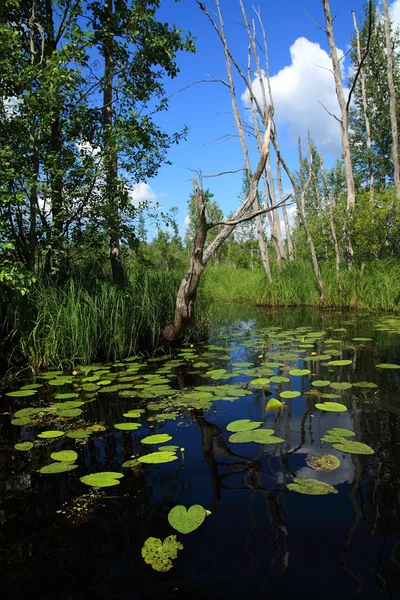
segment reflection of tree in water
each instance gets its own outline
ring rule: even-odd
[[[270,521],[272,542],[274,546],[271,553],[271,559],[270,572],[278,565],[283,573],[287,570],[289,558],[289,535],[281,514],[279,502],[281,494],[274,495],[262,485],[262,465],[261,460],[264,450],[262,445],[257,456],[252,459],[233,452],[227,447],[220,427],[206,420],[202,411],[195,410],[192,417],[200,427],[201,435],[203,456],[206,463],[211,467],[211,481],[214,492],[212,510],[215,512],[221,499],[222,491],[234,491],[241,488],[228,486],[227,480],[231,475],[244,474],[246,489],[254,490],[249,503],[250,516],[252,527],[247,540],[248,549],[251,544],[250,536],[256,528],[256,523],[252,512],[253,502],[257,494],[261,493],[265,499]],[[216,457],[218,454],[233,460],[229,462],[223,461],[218,462]],[[229,469],[223,473],[219,472],[221,467]]]

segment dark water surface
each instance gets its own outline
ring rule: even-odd
[[[1,590],[4,597],[49,600],[185,598],[201,599],[270,598],[400,598],[400,420],[399,369],[375,367],[381,363],[400,364],[400,318],[386,316],[290,309],[268,312],[243,306],[223,307],[221,320],[209,342],[177,357],[166,356],[132,370],[132,382],[122,382],[130,396],[81,389],[83,377],[96,377],[96,366],[88,374],[82,371],[62,385],[50,385],[51,378],[33,380],[44,385],[34,396],[16,398],[2,394],[0,412],[0,450]],[[144,562],[140,551],[148,536],[163,539],[175,534],[184,547],[168,572],[157,572]],[[14,413],[23,407],[47,407],[59,401],[53,395],[72,391],[85,401],[81,415],[68,418],[50,411],[36,414],[27,425],[11,425]],[[230,443],[226,425],[240,418],[261,421],[284,441],[278,444]],[[176,461],[164,464],[141,464],[131,469],[121,467],[125,461],[163,448],[140,444],[141,438],[156,433],[168,433],[179,448]],[[211,513],[197,530],[187,535],[178,534],[168,523],[168,512],[176,505],[200,504]],[[355,440],[371,446],[375,455],[347,454],[319,440],[332,426],[354,430]],[[41,474],[36,471],[53,462],[49,454],[62,450],[76,450],[78,468],[59,474]],[[287,487],[298,476],[330,483],[339,493],[320,496],[299,494]],[[67,436],[43,441],[36,434],[46,430],[75,430],[97,423],[106,428],[78,441]],[[85,485],[79,478],[102,470],[124,473],[119,485],[97,489]],[[322,473],[307,467],[306,456],[330,454],[340,458],[339,469]],[[185,397],[195,386],[236,384],[252,393],[236,398],[232,387],[209,399],[206,392]],[[272,372],[290,378],[290,382],[265,384],[264,389],[252,389],[250,382],[268,372],[265,362],[281,362]],[[321,393],[335,393],[347,412],[325,412],[315,407]],[[370,382],[378,387],[354,387],[345,391],[310,386],[312,381],[323,379],[332,382]],[[267,402],[285,390],[299,391],[302,395],[285,401],[286,409],[267,411]],[[96,380],[117,384],[134,361],[121,366],[112,366]],[[126,422],[142,423],[138,431],[119,431],[113,425]],[[215,380],[204,374],[216,368],[228,370],[229,378]],[[169,385],[143,380],[143,374],[156,373],[159,378],[167,378]],[[155,385],[176,389],[177,397],[154,393]],[[330,352],[330,360],[302,361],[302,357]],[[17,451],[13,446],[20,441],[34,441],[31,451]],[[145,410],[138,419],[124,418],[123,414],[137,407]],[[311,374],[291,377],[289,369],[310,368]],[[349,359],[352,364],[333,368],[327,361]],[[183,362],[180,366],[168,365],[173,358]],[[246,377],[246,369],[260,370]],[[231,365],[243,362],[252,364],[246,367]]]

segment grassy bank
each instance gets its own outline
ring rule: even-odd
[[[315,306],[319,304],[320,293],[311,262],[296,261],[285,264],[280,270],[275,266],[273,270],[273,280],[270,284],[262,268],[250,269],[234,269],[228,266],[216,266],[208,268],[205,273],[203,285],[203,293],[214,301],[248,301],[253,303],[274,306],[308,305]],[[334,264],[322,264],[322,275],[326,288],[326,306],[344,308],[379,310],[400,310],[400,262],[390,259],[356,266],[350,271],[344,269],[341,273],[341,289],[337,284]]]

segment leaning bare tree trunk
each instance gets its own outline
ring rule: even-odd
[[[399,152],[398,130],[396,106],[396,97],[393,74],[393,57],[391,41],[391,33],[387,0],[383,0],[384,12],[384,20],[386,40],[387,60],[387,76],[390,98],[390,113],[392,133],[392,156],[394,168],[394,180],[397,198],[400,198],[400,175]]]
[[[290,262],[294,260],[294,251],[289,221],[286,205],[283,205],[282,209],[283,213],[286,236],[287,245],[289,258]],[[276,172],[278,188],[280,199],[282,201],[284,197],[282,182],[280,162],[277,156],[276,167]]]
[[[345,246],[345,257],[348,268],[351,268],[354,260],[354,253],[351,240],[351,233],[353,218],[355,207],[355,188],[350,148],[348,125],[348,105],[344,96],[340,65],[337,53],[333,31],[333,21],[330,10],[329,0],[322,0],[325,15],[326,29],[326,33],[328,40],[333,68],[336,91],[338,101],[341,113],[341,136],[343,153],[347,188],[347,213],[344,222],[344,227],[343,231]]]
[[[359,31],[356,18],[354,11],[352,11],[353,20],[356,37],[357,53],[357,59],[360,70],[359,77],[360,75],[360,81],[362,96],[363,107],[366,135],[366,141],[368,157],[368,166],[370,182],[370,203],[372,209],[374,206],[374,175],[372,165],[372,148],[370,124],[368,113],[368,109],[364,71],[361,66],[362,62],[362,57]]]

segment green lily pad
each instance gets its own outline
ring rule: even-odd
[[[326,434],[335,436],[348,437],[352,437],[356,435],[353,431],[348,429],[342,428],[336,428],[336,427],[327,431]]]
[[[350,360],[336,360],[326,363],[330,366],[336,366],[338,367],[350,365],[352,364],[352,361]]]
[[[270,383],[270,379],[264,378],[256,378],[249,383],[249,386],[252,388],[261,388],[265,387]]]
[[[6,394],[7,397],[26,397],[35,395],[37,392],[37,390],[30,390],[24,389],[26,390],[21,389],[21,390],[9,392],[7,393]]]
[[[369,446],[363,443],[350,440],[343,438],[340,443],[333,443],[333,447],[338,450],[345,453],[356,454],[361,454],[370,455],[375,454],[374,450]]]
[[[335,488],[328,484],[323,482],[312,479],[296,477],[293,481],[293,483],[289,483],[287,486],[289,490],[302,494],[311,495],[317,495],[338,494],[338,492]]]
[[[337,403],[333,402],[326,402],[319,404],[317,404],[314,406],[320,410],[330,412],[346,412],[347,408],[342,404]]]
[[[90,436],[90,432],[86,430],[82,429],[78,429],[76,430],[70,430],[66,432],[66,437],[73,439],[85,439],[89,437]]]
[[[72,378],[55,378],[57,379],[52,379],[48,381],[48,384],[51,386],[56,387],[60,386],[59,387],[63,386],[72,382]]]
[[[37,390],[43,387],[43,383],[31,383],[33,384],[28,384],[21,387],[20,389],[23,390]]]
[[[352,384],[347,382],[335,382],[330,384],[330,387],[333,389],[341,391],[344,391],[352,388]]]
[[[59,393],[55,395],[55,399],[60,400],[71,400],[80,396],[76,393]],[[83,404],[83,402],[79,402],[75,404],[77,405],[75,406],[79,406]],[[70,408],[76,407],[74,406],[70,406]],[[76,403],[71,402],[70,404],[74,404]]]
[[[14,415],[17,419],[31,417],[39,412],[40,412],[40,408],[26,407],[28,408],[21,409],[17,411]],[[29,423],[29,418],[28,421]]]
[[[352,338],[352,341],[362,342],[367,341],[372,341],[372,338],[364,337],[359,337],[355,338]]]
[[[328,380],[316,380],[311,382],[311,385],[317,387],[324,387],[329,385],[332,383]]]
[[[78,467],[78,465],[73,464],[70,462],[56,462],[51,464],[50,464],[43,467],[36,472],[43,474],[55,474],[70,471]]]
[[[80,481],[85,484],[94,487],[109,487],[117,485],[120,483],[120,479],[124,477],[124,475],[120,473],[116,472],[100,472],[81,477]]]
[[[59,410],[57,413],[59,417],[63,417],[68,418],[76,417],[82,414],[83,411],[81,409],[77,408],[75,409]]]
[[[281,376],[273,376],[271,377],[270,378],[270,382],[279,384],[280,383],[287,383],[291,380],[289,378]]]
[[[318,471],[328,472],[332,471],[336,469],[340,466],[340,460],[333,455],[327,454],[322,456],[308,456],[306,459],[306,464],[311,468]]]
[[[158,464],[171,462],[177,460],[178,458],[175,452],[167,451],[158,451],[142,456],[138,458],[138,462],[142,463],[151,464]]]
[[[54,408],[58,410],[69,410],[78,408],[84,405],[85,403],[81,401],[76,401],[70,400],[72,401],[68,401],[54,404],[53,407]]]
[[[173,452],[175,453],[178,449],[179,451],[179,446],[175,445],[166,445],[168,446],[163,446],[161,450],[159,451],[166,451]]]
[[[32,449],[33,447],[33,443],[28,441],[25,442],[14,444],[14,448],[17,450],[22,451],[28,451]]]
[[[167,434],[155,434],[146,437],[141,440],[142,445],[143,444],[161,444],[170,441],[173,437]]]
[[[302,394],[300,392],[296,391],[284,391],[279,394],[280,397],[285,399],[289,399],[298,397]]]
[[[122,423],[114,424],[114,427],[119,430],[124,431],[132,431],[136,430],[141,427],[141,424],[133,422],[128,422],[126,423]]]
[[[123,414],[124,417],[129,418],[138,418],[141,416],[142,412],[142,411],[135,410],[131,410],[126,413]]]
[[[160,538],[149,537],[145,542],[141,551],[144,561],[148,564],[155,570],[161,572],[168,572],[173,566],[173,560],[176,559],[178,551],[183,549],[183,545],[176,540],[176,535],[168,536],[163,543]]]
[[[54,452],[50,455],[53,460],[64,462],[73,462],[78,458],[78,454],[74,451],[70,450],[62,450],[64,451]]]
[[[188,534],[196,530],[204,521],[206,517],[206,510],[200,505],[193,505],[187,510],[183,505],[177,505],[168,513],[168,520],[171,526],[179,532],[183,534]]]
[[[263,440],[269,439],[280,439],[273,436],[274,432],[272,429],[261,429],[259,430],[252,430],[235,432],[230,436],[228,441],[231,443],[248,443],[252,442],[265,443],[275,443],[274,441],[270,442],[266,442]],[[255,436],[254,435],[258,432],[262,432],[256,441]]]
[[[276,410],[282,407],[283,405],[283,403],[278,400],[274,398],[270,398],[267,403],[266,408],[267,411],[272,410]]]
[[[383,363],[375,365],[377,368],[386,369],[400,369],[400,365],[388,363]]]
[[[253,430],[257,428],[261,425],[262,425],[262,422],[258,422],[252,421],[248,419],[244,419],[240,420],[237,420],[232,422],[227,425],[226,429],[229,431],[233,432],[237,432]]]
[[[305,376],[310,374],[311,372],[310,370],[306,369],[293,369],[289,371],[289,374],[293,376]]]
[[[82,390],[86,392],[92,392],[96,391],[100,389],[98,385],[91,383],[86,384],[82,385]]]
[[[51,439],[61,437],[65,435],[65,431],[52,430],[48,430],[50,431],[45,431],[37,435],[38,438],[47,439]]]
[[[366,382],[362,381],[363,382],[357,382],[353,383],[353,387],[364,389],[376,389],[378,386],[374,383],[370,382]]]

